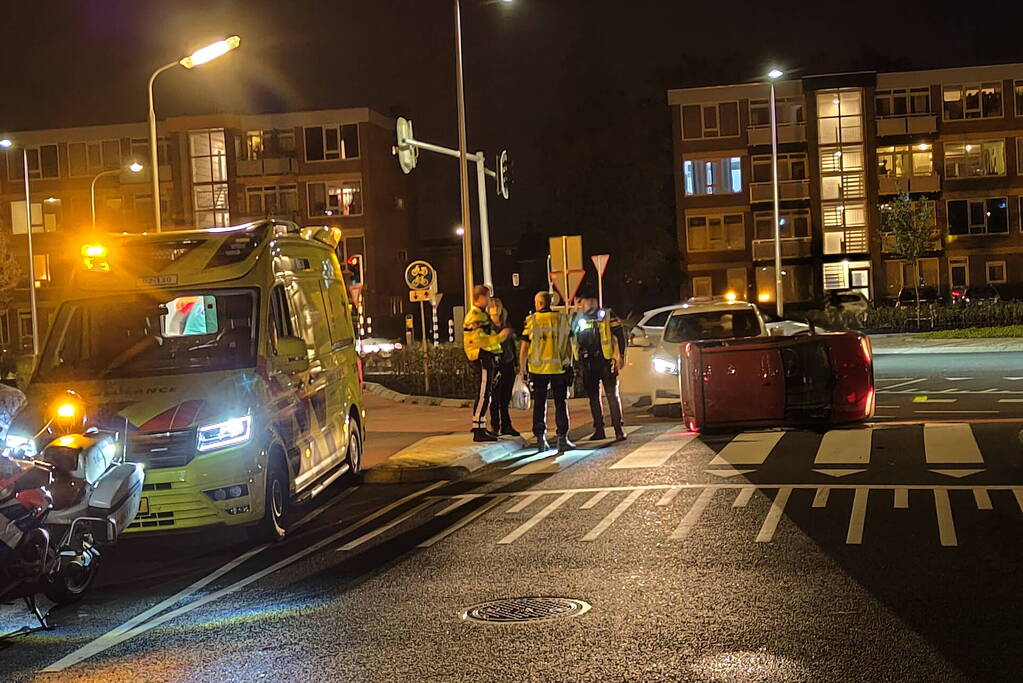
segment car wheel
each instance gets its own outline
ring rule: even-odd
[[[275,542],[284,538],[286,531],[284,524],[284,519],[290,497],[289,482],[288,476],[280,458],[275,457],[270,462],[266,479],[264,501],[264,512],[263,517],[257,525],[250,529],[249,535],[252,540],[260,543]]]
[[[349,474],[354,476],[360,474],[362,467],[362,461],[363,449],[361,431],[357,422],[352,419],[346,456],[346,462],[349,467]]]

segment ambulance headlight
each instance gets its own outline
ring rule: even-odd
[[[654,371],[660,374],[667,374],[678,375],[678,368],[676,363],[670,360],[658,357],[653,357],[652,362]]]
[[[216,423],[200,426],[197,431],[197,451],[205,452],[246,443],[251,437],[251,416],[248,415]]]

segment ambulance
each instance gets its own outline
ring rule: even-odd
[[[317,495],[342,476],[360,471],[365,429],[361,374],[347,289],[335,250],[341,235],[336,227],[304,227],[285,221],[263,220],[228,228],[112,236],[81,246],[81,260],[68,297],[59,307],[27,391],[30,407],[15,419],[5,437],[7,447],[31,448],[38,420],[31,410],[70,388],[84,397],[96,426],[121,433],[127,460],[144,464],[145,478],[140,511],[127,533],[147,533],[198,529],[218,525],[247,527],[255,540],[275,540],[285,536],[288,506]]]

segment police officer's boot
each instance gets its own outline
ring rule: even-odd
[[[557,440],[558,446],[558,451],[563,452],[577,448],[576,445],[568,439],[567,435],[559,435]]]
[[[498,440],[497,436],[492,434],[484,428],[476,428],[472,430],[474,442],[493,442]]]
[[[545,452],[551,450],[550,445],[545,436],[537,436],[536,446],[537,452],[540,453]]]

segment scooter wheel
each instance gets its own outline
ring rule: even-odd
[[[84,567],[70,562],[45,583],[42,591],[46,597],[58,604],[67,604],[75,602],[82,598],[91,586],[95,579],[99,568],[99,557],[93,557],[89,565]]]

